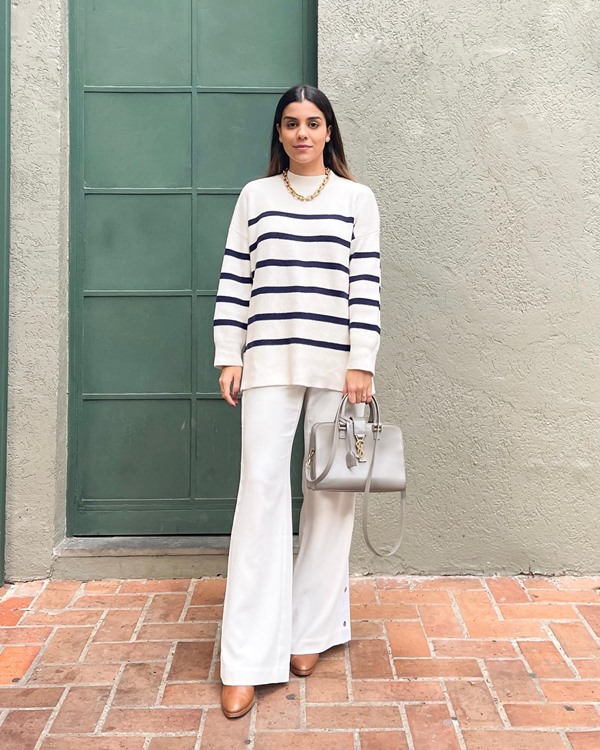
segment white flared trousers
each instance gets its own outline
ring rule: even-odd
[[[333,421],[342,394],[337,391],[299,386],[271,386],[247,389],[242,396],[242,450],[240,483],[232,530],[221,638],[221,679],[225,685],[255,685],[288,681],[290,654],[319,653],[350,639],[349,585],[348,560],[353,529],[355,494],[307,490],[303,479],[304,498],[300,516],[299,549],[295,566],[293,562],[290,463],[293,440],[303,405],[305,409],[304,438],[307,447],[312,425],[318,421]],[[362,414],[365,405],[349,405],[348,410]]]

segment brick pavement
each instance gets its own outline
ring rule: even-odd
[[[0,749],[20,750],[352,750],[600,750],[600,578],[393,577],[352,579],[353,641],[347,646],[336,647],[325,654],[312,677],[257,689],[258,704],[246,717],[228,722],[219,707],[218,633],[225,581],[221,578],[162,580],[38,581],[3,586],[0,593]]]

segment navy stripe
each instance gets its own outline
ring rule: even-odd
[[[343,318],[335,316],[325,315],[314,313],[294,312],[288,313],[264,313],[251,316],[248,320],[248,325],[261,320],[274,320],[303,319],[324,322],[348,326],[349,322],[347,318]]]
[[[240,300],[239,298],[227,296],[216,296],[216,302],[227,302],[247,307],[249,307],[249,301],[245,300]]]
[[[358,304],[366,305],[371,306],[380,307],[380,303],[378,301],[369,299],[361,298],[354,298],[349,301],[349,305]]]
[[[341,264],[329,262],[293,260],[277,260],[263,260],[256,263],[256,268],[271,266],[284,266],[282,267],[293,266],[339,270],[349,274],[349,268]]]
[[[336,297],[348,298],[348,293],[343,291],[311,286],[288,286],[276,287],[270,286],[268,287],[260,287],[253,290],[250,296],[255,296],[260,294],[275,293],[313,293]]]
[[[300,338],[286,338],[282,339],[263,339],[254,341],[246,345],[245,350],[258,346],[272,346],[294,344],[300,344],[322,348],[326,348],[343,351],[350,351],[350,346],[345,344],[339,344],[331,342]]]
[[[380,258],[380,252],[356,252],[350,255],[350,261],[357,258]]]
[[[368,281],[372,281],[380,284],[380,279],[378,276],[365,274],[361,275],[351,276],[349,280],[350,282],[361,281],[361,280]]]
[[[328,242],[340,244],[346,247],[350,248],[350,242],[340,237],[329,235],[318,235],[308,236],[291,234],[279,232],[268,232],[259,236],[256,241],[249,248],[250,252],[254,251],[260,242],[271,238],[295,241],[304,242]]]
[[[222,319],[216,319],[212,322],[214,326],[232,326],[239,327],[243,329],[247,329],[247,324],[239,321],[234,320]]]
[[[225,250],[224,254],[233,257],[237,258],[241,260],[249,260],[250,258],[250,254],[248,253],[242,253],[229,249],[225,249]]]
[[[234,274],[224,272],[220,274],[220,279],[226,279],[245,284],[252,284],[252,279],[248,277],[241,277]]]
[[[328,219],[337,220],[348,223],[353,223],[354,218],[336,214],[299,214],[287,212],[275,211],[266,211],[248,221],[248,226],[255,224],[261,219],[270,216],[281,216],[290,218],[305,219],[311,220],[316,219]]]
[[[348,326],[351,328],[357,328],[374,331],[380,334],[381,330],[379,326],[366,323],[357,322],[353,322]]]

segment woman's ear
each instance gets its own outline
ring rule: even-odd
[[[327,141],[330,141],[331,135],[331,127],[330,125],[327,129]]]
[[[276,128],[279,136],[279,141],[282,142],[281,136],[281,132],[280,125],[278,124],[276,124]]]

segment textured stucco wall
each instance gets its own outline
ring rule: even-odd
[[[355,172],[377,192],[383,218],[383,340],[377,381],[388,418],[399,419],[405,430],[410,497],[405,545],[398,561],[377,561],[366,553],[357,524],[352,565],[353,571],[463,572],[600,571],[600,195],[597,188],[600,171],[600,76],[599,71],[600,5],[592,0],[365,0],[360,3],[320,0],[319,82],[335,104]],[[391,538],[390,506],[372,522],[376,539]]]
[[[12,6],[11,127],[11,222],[7,479],[7,526],[6,579],[48,576],[55,541],[63,535],[66,477],[67,304],[68,300],[67,246],[68,228],[68,84],[66,0],[20,0]]]
[[[357,523],[352,560],[352,572],[598,572],[600,568],[600,384],[600,314],[599,73],[600,5],[594,0],[406,0],[320,1],[319,6],[319,81],[336,106],[354,171],[377,192],[383,217],[384,331],[377,381],[388,419],[401,421],[405,431],[410,492],[406,540],[399,558],[382,562],[366,552]],[[67,0],[20,0],[13,4],[10,346],[6,578],[43,577],[52,571],[52,547],[63,536],[66,478],[67,355],[68,123]],[[372,530],[376,541],[392,537],[394,508],[384,498]],[[147,575],[170,570],[155,564]]]

